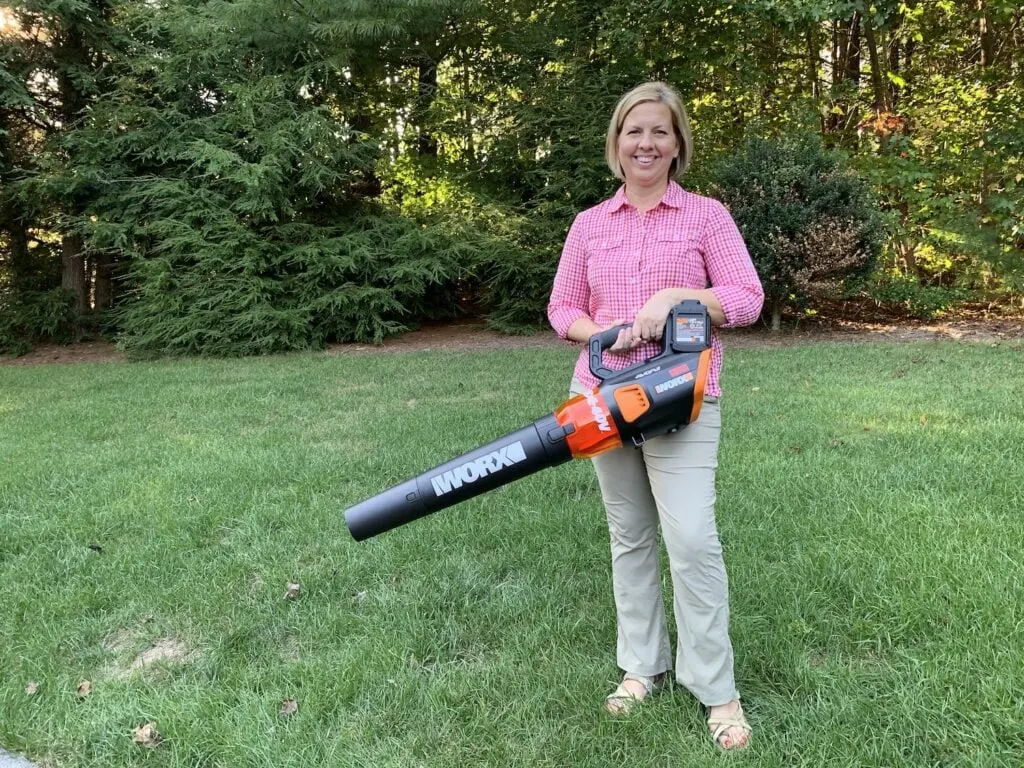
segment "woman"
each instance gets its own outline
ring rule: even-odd
[[[763,290],[737,227],[722,203],[684,191],[676,182],[692,159],[692,140],[685,109],[677,92],[665,83],[650,82],[625,93],[613,112],[606,139],[606,158],[612,171],[625,184],[609,199],[577,216],[568,234],[553,285],[547,314],[553,327],[566,340],[583,343],[607,327],[626,324],[605,360],[607,367],[618,370],[656,354],[669,310],[683,299],[696,299],[706,305],[713,325],[711,362],[700,419],[678,432],[650,440],[640,449],[626,447],[593,458],[608,520],[618,632],[617,663],[625,673],[619,686],[606,698],[605,707],[612,714],[625,714],[665,682],[673,665],[661,595],[657,535],[660,526],[670,563],[677,636],[674,676],[707,707],[710,736],[723,750],[747,746],[751,733],[736,690],[729,633],[728,584],[715,519],[715,475],[721,422],[719,404],[722,349],[718,328],[747,325],[757,320],[763,304]],[[575,368],[571,391],[580,395],[596,386],[584,348]]]

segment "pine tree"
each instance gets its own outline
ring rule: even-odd
[[[130,262],[126,281],[131,293],[121,324],[125,349],[140,354],[251,354],[316,346],[330,339],[377,340],[399,328],[402,316],[422,311],[429,288],[448,279],[444,242],[410,222],[387,215],[375,200],[380,142],[371,132],[373,77],[381,43],[400,35],[415,14],[412,3],[393,3],[383,10],[356,3],[299,5],[270,0],[239,3],[212,2],[171,6],[156,20],[142,7],[129,22],[146,26],[148,38],[117,68],[117,88],[95,105],[92,132],[77,135],[78,173],[103,192],[89,212],[90,243],[97,250],[114,250]],[[352,83],[361,73],[368,78],[365,90]]]

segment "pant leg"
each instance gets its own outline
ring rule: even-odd
[[[652,494],[655,500],[670,564],[673,589],[673,601],[677,630],[676,679],[687,688],[704,704],[710,706],[726,703],[737,697],[733,665],[733,651],[729,634],[728,582],[715,517],[717,453],[721,428],[721,415],[718,403],[705,402],[698,420],[681,431],[651,440],[642,449]]]
[[[630,446],[592,458],[606,510],[610,539],[613,587],[617,619],[617,664],[622,670],[652,677],[672,668],[671,653],[661,589],[657,507],[651,493],[642,454]]]
[[[606,510],[610,539],[613,590],[617,617],[617,664],[624,671],[653,677],[672,668],[671,651],[662,596],[658,536],[658,510],[651,492],[643,455],[630,445],[592,458]],[[581,394],[585,389],[574,380],[572,394]]]

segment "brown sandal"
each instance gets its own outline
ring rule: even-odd
[[[604,706],[608,713],[615,716],[623,716],[628,715],[634,706],[644,701],[656,690],[664,686],[665,674],[663,673],[653,677],[644,676],[631,673],[626,673],[615,690],[606,697]],[[626,681],[634,681],[640,683],[644,689],[642,693],[636,693],[625,686]]]

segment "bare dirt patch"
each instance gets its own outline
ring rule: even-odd
[[[801,318],[785,317],[782,330],[775,332],[761,322],[747,328],[729,329],[725,338],[728,347],[772,347],[824,343],[861,342],[900,342],[944,339],[977,342],[1024,341],[1024,314],[1008,314],[983,307],[966,307],[940,320],[922,320],[908,317],[897,311],[887,310],[870,302],[851,301],[821,304],[817,314]],[[380,345],[358,344],[336,344],[329,347],[328,354],[348,354],[440,350],[469,351],[508,348],[563,348],[567,344],[548,329],[529,336],[512,336],[489,330],[482,321],[468,321],[431,325],[387,339]]]
[[[124,362],[127,358],[115,348],[114,344],[104,341],[85,341],[69,344],[40,344],[26,354],[18,356],[0,355],[0,366],[78,363],[97,363]]]
[[[837,302],[821,307],[817,315],[801,318],[785,317],[783,330],[773,332],[763,324],[727,331],[726,344],[730,347],[773,347],[825,343],[862,342],[900,342],[930,340],[954,340],[968,342],[1024,341],[1024,315],[991,311],[983,307],[968,307],[940,320],[918,320],[863,302]],[[420,328],[385,339],[382,344],[344,343],[330,345],[324,353],[331,355],[372,354],[424,351],[478,351],[514,348],[562,348],[567,344],[548,330],[525,336],[507,335],[488,329],[482,319],[426,324]],[[67,345],[39,345],[29,353],[18,357],[0,356],[0,365],[23,365],[124,362],[127,358],[109,342],[90,341]]]
[[[194,659],[195,651],[179,638],[171,637],[163,637],[155,640],[146,648],[136,653],[130,662],[113,663],[105,671],[105,677],[121,680],[127,679],[137,674],[143,674],[152,669],[160,669],[169,665],[186,663]],[[127,630],[122,630],[108,637],[104,644],[108,651],[120,655],[125,653],[133,645],[134,635]]]
[[[192,653],[188,646],[181,640],[174,638],[159,638],[151,646],[138,654],[133,660],[129,668],[130,671],[136,671],[158,663],[181,663],[187,661]]]

